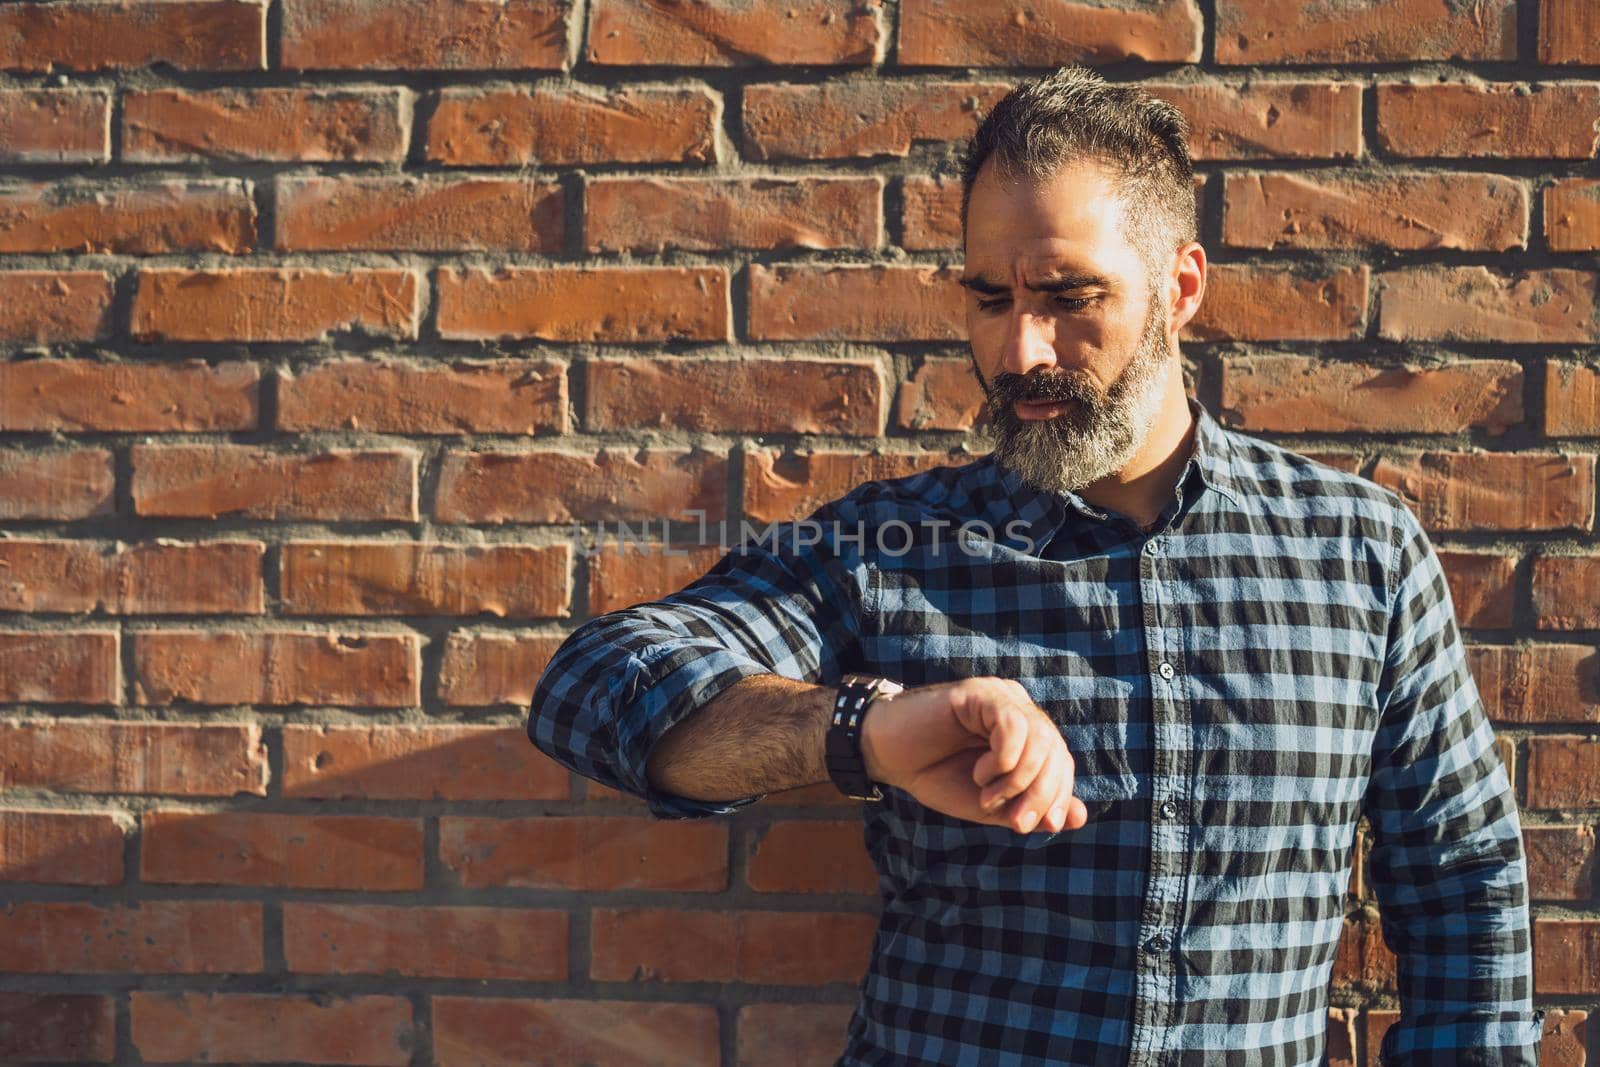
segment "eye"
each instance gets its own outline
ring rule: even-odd
[[[1001,298],[992,300],[978,300],[977,305],[978,309],[982,311],[991,311],[996,310],[1010,302],[1008,298]]]
[[[1074,311],[1083,309],[1094,301],[1095,297],[1070,297],[1056,296],[1055,301],[1058,306]]]

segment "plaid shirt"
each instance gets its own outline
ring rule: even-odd
[[[730,813],[762,798],[708,804],[653,790],[644,773],[651,745],[673,724],[744,676],[771,673],[825,685],[852,671],[881,674],[914,686],[981,674],[1015,678],[1058,724],[1076,763],[1075,794],[1088,805],[1089,823],[1076,831],[1022,833],[942,815],[895,788],[862,807],[865,846],[880,877],[881,920],[838,1067],[938,1064],[1297,1065],[1323,1062],[1331,972],[1341,931],[1357,818],[1365,811],[1374,843],[1369,874],[1397,965],[1402,1015],[1382,1041],[1383,1064],[1535,1064],[1544,1013],[1533,1009],[1525,863],[1515,799],[1466,660],[1445,578],[1427,536],[1399,496],[1366,480],[1224,428],[1192,400],[1197,442],[1173,497],[1150,532],[1077,496],[1034,492],[990,458],[860,486],[811,515],[830,536],[781,536],[733,550],[682,592],[590,620],[572,633],[537,682],[527,732],[538,748],[579,773],[643,798],[657,817],[684,818]]]

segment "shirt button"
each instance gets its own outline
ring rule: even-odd
[[[1153,556],[1159,555],[1161,550],[1159,542],[1155,539],[1151,539],[1145,543],[1144,550],[1146,554]]]
[[[1159,664],[1158,671],[1162,678],[1169,680],[1173,678],[1175,673],[1174,669],[1168,661],[1163,661]]]
[[[1160,808],[1160,812],[1162,816],[1169,819],[1176,816],[1178,809],[1176,804],[1173,801],[1169,800],[1163,803]]]
[[[1144,947],[1149,953],[1165,953],[1171,946],[1170,941],[1163,935],[1156,935],[1147,940]]]

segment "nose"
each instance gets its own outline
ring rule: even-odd
[[[1038,316],[1014,308],[1008,322],[1001,363],[1002,370],[1024,376],[1036,367],[1050,367],[1056,364],[1053,323],[1048,317]]]

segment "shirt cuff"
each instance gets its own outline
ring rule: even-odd
[[[1379,1067],[1537,1067],[1545,1013],[1544,1009],[1530,1010],[1474,1010],[1459,1012],[1426,1013],[1403,1018],[1386,1032],[1380,1044]]]

